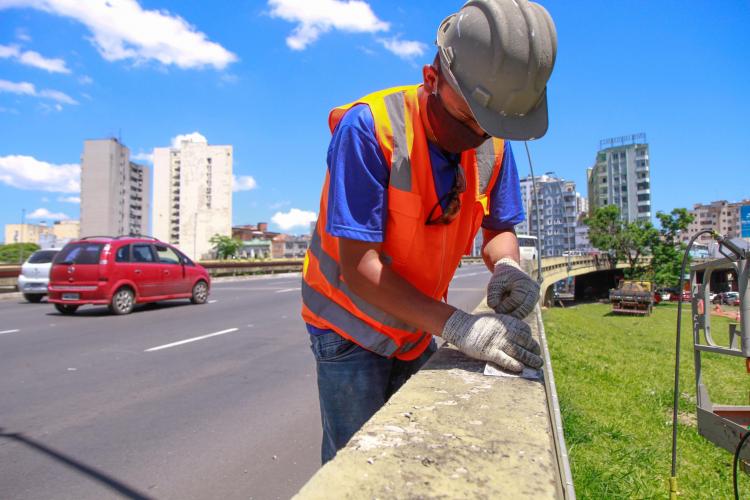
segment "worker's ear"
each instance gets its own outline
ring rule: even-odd
[[[423,79],[424,89],[428,94],[433,93],[437,86],[438,73],[435,67],[431,65],[425,65],[423,68]]]

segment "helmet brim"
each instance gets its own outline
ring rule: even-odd
[[[531,140],[540,138],[545,135],[548,129],[548,116],[546,87],[535,109],[522,116],[504,116],[481,105],[469,97],[464,97],[480,127],[491,136],[511,140]],[[466,89],[461,88],[461,94],[466,96]]]

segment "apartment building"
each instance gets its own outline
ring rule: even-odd
[[[619,208],[622,219],[628,223],[638,220],[651,220],[650,162],[649,157],[649,147],[645,133],[631,135],[601,140],[594,166],[587,170],[589,213],[603,206],[615,205]]]
[[[76,239],[80,236],[80,225],[79,221],[72,220],[56,221],[52,225],[42,224],[5,224],[4,237],[5,244],[16,243],[33,243],[38,245],[43,248],[60,247],[71,240]]]
[[[725,236],[732,238],[737,238],[741,237],[741,211],[743,206],[750,206],[750,198],[739,202],[729,202],[725,200],[714,201],[708,204],[695,204],[692,210],[689,211],[694,219],[687,229],[681,236],[682,241],[686,243],[696,234],[701,230],[706,229],[712,229]],[[697,241],[704,244],[712,242],[710,235],[704,234]]]
[[[150,168],[130,161],[130,150],[116,138],[84,140],[84,149],[81,161],[81,197],[80,232],[81,236],[107,235],[111,236],[149,234],[150,222],[151,179]]]
[[[575,233],[578,206],[575,182],[555,177],[550,172],[536,178],[537,200],[540,208],[541,250],[541,257],[559,256],[568,251],[574,250],[576,246]],[[532,176],[520,180],[522,200],[526,214],[526,220],[520,224],[516,226],[516,233],[537,236],[536,207],[534,202]]]
[[[284,234],[281,234],[273,238],[272,243],[272,258],[300,258],[304,257],[306,252],[309,247],[311,240],[311,235],[306,235],[296,236]]]
[[[209,145],[204,139],[192,136],[171,147],[154,148],[154,191],[153,214],[154,236],[177,246],[194,259],[211,258],[213,251],[210,239],[215,235],[230,236],[232,232],[232,176],[233,150],[231,145]]]

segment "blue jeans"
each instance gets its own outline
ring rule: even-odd
[[[323,432],[321,455],[323,464],[332,459],[338,450],[344,447],[350,439],[385,403],[413,374],[417,372],[436,350],[436,345],[434,339],[422,355],[413,361],[404,361],[393,358],[386,358],[373,353],[342,337],[335,332],[316,335],[310,335],[312,351],[316,359],[318,388]]]

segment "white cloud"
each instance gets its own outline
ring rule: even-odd
[[[272,210],[277,210],[286,206],[292,205],[290,201],[280,201],[272,204],[268,207]]]
[[[137,62],[153,60],[165,65],[175,65],[181,68],[199,68],[210,66],[220,69],[237,60],[237,56],[217,43],[208,40],[207,36],[179,16],[164,10],[146,10],[135,0],[0,0],[0,8],[31,8],[73,19],[85,25],[92,33],[91,41],[102,56],[109,61],[131,60]]]
[[[173,148],[180,148],[183,142],[190,142],[203,143],[207,144],[207,138],[200,133],[196,131],[192,133],[186,134],[180,134],[173,138],[171,142]]]
[[[13,108],[10,108],[0,107],[0,113],[6,113],[13,114],[17,115],[20,114],[19,111]]]
[[[233,175],[233,192],[247,191],[254,190],[257,186],[255,179],[251,176],[237,176]]]
[[[15,32],[15,34],[16,38],[22,41],[26,42],[30,42],[32,39],[30,35],[28,34],[24,28],[17,28]]]
[[[64,93],[56,90],[45,89],[38,92],[38,96],[56,101],[57,102],[65,104],[74,105],[79,104],[76,100]]]
[[[137,161],[141,161],[151,163],[153,163],[153,153],[141,152],[139,153],[131,156],[131,159]]]
[[[78,78],[78,82],[83,85],[89,85],[93,83],[93,79],[89,76],[87,75],[83,75]]]
[[[389,51],[401,58],[409,60],[424,54],[427,49],[427,45],[421,42],[408,40],[402,40],[396,37],[388,39],[378,39],[378,42]]]
[[[68,220],[71,218],[69,216],[63,213],[59,212],[55,213],[48,210],[44,208],[39,208],[27,215],[27,219],[34,219],[57,220]]]
[[[310,44],[317,40],[321,35],[333,29],[355,33],[372,33],[389,30],[389,24],[381,20],[375,15],[367,2],[359,0],[268,0],[268,4],[271,9],[270,15],[297,24],[294,30],[286,39],[287,45],[294,50],[303,50]]]
[[[18,46],[12,45],[0,45],[0,58],[8,58],[13,59],[25,65],[45,70],[52,73],[63,73],[67,74],[71,72],[63,59],[55,58],[47,58],[34,51],[22,51]]]
[[[283,230],[288,230],[295,227],[300,227],[309,228],[310,223],[317,220],[317,213],[293,208],[286,212],[276,212],[270,219]]]
[[[13,82],[5,80],[0,80],[0,92],[4,92],[25,95],[36,95],[36,90],[33,84],[26,82]]]
[[[48,203],[49,202],[49,198],[46,197],[42,197],[41,201],[44,203]]]
[[[80,204],[81,200],[82,199],[78,196],[70,196],[66,197],[58,197],[57,200],[59,202],[76,204]]]
[[[76,105],[78,102],[68,95],[60,91],[49,89],[44,89],[37,91],[33,83],[25,82],[13,82],[5,80],[0,80],[0,93],[4,92],[22,95],[26,95],[39,97],[52,100],[64,104]],[[62,108],[56,105],[56,109],[61,109]]]
[[[74,193],[80,192],[80,166],[76,164],[52,164],[38,160],[31,156],[15,155],[0,156],[0,182],[14,188],[29,190],[35,190],[51,192]]]

